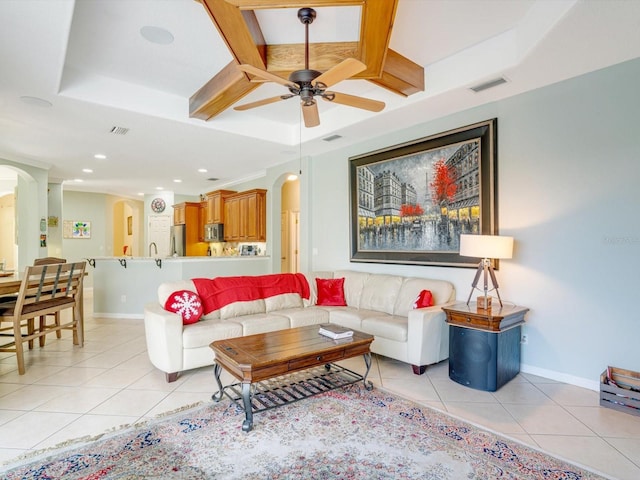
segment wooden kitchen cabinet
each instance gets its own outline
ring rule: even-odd
[[[224,215],[225,211],[224,206],[226,197],[237,193],[236,191],[222,190],[217,190],[206,194],[206,201],[207,205],[206,212],[206,220],[205,224],[211,224],[224,223]]]
[[[224,199],[224,237],[225,241],[253,241],[262,242],[266,241],[266,190],[258,189],[254,189],[229,196]]]
[[[185,203],[181,203],[183,204],[179,204],[173,205],[174,219],[174,225],[184,225],[186,221],[186,207]]]
[[[207,201],[200,202],[199,213],[198,218],[199,216],[198,227],[198,237],[200,242],[205,242],[205,224],[209,222],[207,222],[207,210],[208,206]]]
[[[185,252],[186,256],[202,256],[206,255],[208,244],[203,242],[204,232],[204,226],[201,227],[201,215],[202,209],[201,202],[184,202],[179,204],[173,205],[174,211],[174,225],[185,225]]]

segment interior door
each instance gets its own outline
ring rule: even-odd
[[[158,255],[160,257],[165,257],[170,256],[170,240],[172,221],[172,215],[150,215],[148,218],[148,234],[149,246],[153,242],[157,245]],[[155,255],[155,250],[151,248],[151,255]],[[148,255],[149,251],[147,250],[144,255]]]
[[[289,229],[290,233],[289,238],[290,239],[289,246],[289,273],[296,273],[300,271],[300,254],[299,250],[300,246],[300,226],[299,224],[300,214],[299,210],[290,212]]]
[[[289,227],[288,229],[289,216],[288,211],[281,212],[281,273],[289,273]]]

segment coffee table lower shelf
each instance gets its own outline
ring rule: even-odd
[[[372,382],[366,379],[370,366],[370,354],[365,356],[367,371],[364,376],[341,366],[332,363],[250,384],[238,382],[223,387],[220,380],[221,366],[216,363],[214,371],[219,390],[211,398],[218,403],[225,396],[242,408],[245,412],[245,418],[242,428],[246,433],[253,428],[253,414],[282,406],[329,391],[349,385],[362,382],[367,390],[371,390],[373,386]]]

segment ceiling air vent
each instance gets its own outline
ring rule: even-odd
[[[478,85],[469,88],[472,90],[477,93],[497,86],[506,83],[507,81],[504,77],[501,77],[494,79]]]
[[[113,126],[110,131],[110,133],[117,135],[125,135],[128,133],[129,129],[124,127],[114,126]]]
[[[325,138],[322,140],[329,142],[336,140],[340,138],[342,138],[342,136],[340,135],[334,134],[336,135],[332,135]]]
[[[211,177],[206,180],[211,181],[218,181],[219,179],[220,178]]]

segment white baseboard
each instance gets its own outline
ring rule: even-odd
[[[520,369],[521,372],[531,374],[542,377],[569,384],[596,391],[600,391],[600,385],[599,380],[592,380],[580,377],[578,377],[564,373],[523,364],[521,364]]]
[[[144,314],[134,313],[129,314],[123,313],[108,313],[94,312],[93,315],[94,318],[98,318],[121,319],[144,319]]]

